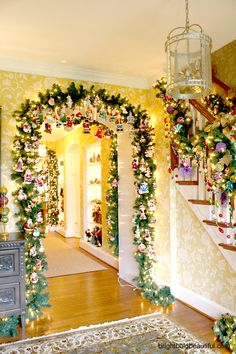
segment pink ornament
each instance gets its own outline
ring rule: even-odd
[[[142,253],[145,253],[146,249],[146,246],[145,245],[141,243],[138,247],[138,251]]]
[[[23,128],[22,126],[24,132],[29,133],[31,132],[31,128],[30,124],[26,122],[26,123],[23,124]]]
[[[167,109],[167,113],[172,114],[173,114],[175,110],[172,106],[168,106]]]

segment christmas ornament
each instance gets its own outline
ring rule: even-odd
[[[40,259],[36,259],[36,265],[39,271],[43,270],[42,269],[42,260]]]
[[[26,152],[30,152],[31,150],[31,146],[29,141],[25,141],[24,145],[24,149]]]
[[[95,137],[99,139],[102,139],[102,127],[100,126],[98,126],[97,133],[96,131]]]
[[[27,200],[27,194],[25,193],[24,192],[22,188],[20,188],[18,192],[18,200]]]
[[[111,131],[108,129],[107,129],[104,134],[105,139],[106,138],[110,138],[111,136]]]
[[[30,281],[34,284],[36,284],[38,282],[39,278],[38,274],[35,272],[33,272],[30,277]]]
[[[31,127],[29,123],[25,122],[22,127],[24,132],[26,133],[30,133],[31,131]]]
[[[114,179],[111,185],[112,185],[113,188],[117,188],[118,186],[118,181],[115,179]]]
[[[218,143],[217,143],[215,147],[215,151],[222,152],[226,150],[227,148],[226,144],[224,142],[220,142]]]
[[[67,131],[71,131],[73,128],[73,122],[70,116],[67,116],[66,119],[66,124],[64,125],[64,129]]]
[[[142,242],[138,247],[138,251],[141,253],[145,253],[146,251],[146,247]]]
[[[43,223],[44,221],[43,213],[44,212],[40,211],[36,214],[36,221],[39,223]]]
[[[102,121],[106,122],[107,120],[107,115],[105,110],[103,106],[99,111],[99,117]]]
[[[24,225],[24,230],[29,231],[33,230],[34,226],[31,218],[30,217]]]
[[[142,158],[139,163],[138,167],[141,172],[144,172],[146,170],[146,166],[144,158]]]
[[[28,169],[25,171],[24,178],[24,182],[28,184],[29,184],[33,181],[33,177],[31,172],[30,169]]]
[[[132,124],[134,123],[134,117],[130,111],[129,114],[127,118],[127,123]]]
[[[52,106],[56,105],[55,104],[55,101],[53,97],[50,97],[49,101],[48,99],[48,104]]]
[[[36,237],[40,236],[40,232],[39,228],[36,227],[35,229],[34,227],[33,236]]]
[[[47,123],[45,123],[45,127],[44,131],[47,133],[51,134],[52,132],[52,128],[51,124]]]
[[[132,167],[133,171],[136,171],[138,168],[137,160],[135,158],[132,162]]]
[[[66,104],[68,108],[71,108],[73,104],[73,102],[70,95],[67,96]]]
[[[145,177],[150,178],[152,177],[152,173],[149,167],[148,167],[145,173]]]
[[[145,208],[143,204],[141,204],[139,208],[140,214],[139,220],[140,218],[141,222],[142,220],[146,220],[147,218],[145,214]]]
[[[144,194],[149,193],[149,190],[148,183],[144,181],[145,182],[141,182],[139,189],[139,194]]]
[[[21,158],[19,158],[15,167],[15,171],[18,172],[23,172],[23,162]]]
[[[88,120],[86,119],[83,124],[83,133],[85,134],[89,134],[90,132],[90,124]]]
[[[117,117],[116,123],[117,127],[116,131],[117,129],[117,132],[123,132],[124,128],[123,130],[123,121],[121,117],[119,117],[118,119]]]
[[[31,247],[29,252],[30,256],[35,257],[37,255],[37,251],[35,246]]]

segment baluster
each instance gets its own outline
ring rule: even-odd
[[[195,135],[196,133],[196,110],[191,104],[190,106],[190,110],[192,118],[192,135]]]
[[[198,187],[197,191],[198,199],[203,200],[204,200],[205,196],[204,197],[205,186],[204,169],[204,162],[202,158],[199,163],[198,174]]]

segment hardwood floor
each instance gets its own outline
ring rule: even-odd
[[[70,275],[60,277],[48,278],[51,307],[44,310],[44,317],[32,322],[28,323],[26,331],[26,338],[45,335],[64,331],[82,326],[95,324],[127,318],[160,311],[166,313],[169,318],[183,326],[189,330],[195,335],[206,342],[212,344],[214,341],[214,336],[211,329],[213,322],[212,320],[194,310],[177,300],[174,306],[171,306],[165,310],[155,305],[150,304],[147,300],[139,296],[139,292],[123,281],[118,279],[117,271],[107,265],[107,270]],[[21,332],[16,338],[1,338],[0,342],[14,341],[21,339]],[[221,353],[230,353],[222,348]],[[70,240],[69,242],[77,244],[76,240]]]

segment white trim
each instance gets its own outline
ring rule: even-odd
[[[230,310],[226,308],[207,298],[195,293],[192,291],[178,284],[175,284],[171,289],[174,296],[178,299],[191,306],[195,309],[209,316],[214,319],[218,319],[223,313],[229,313],[232,315],[236,315],[236,312]]]
[[[116,269],[119,269],[119,266],[118,259],[108,253],[100,247],[95,246],[89,242],[86,241],[82,239],[80,241],[80,248],[90,253],[99,259],[103,261]]]
[[[65,78],[77,80],[82,80],[86,81],[93,82],[124,86],[134,88],[144,89],[148,89],[152,87],[152,84],[146,79],[135,76],[131,76],[117,73],[113,73],[104,71],[94,70],[87,69],[74,66],[69,66],[65,65],[40,63],[28,61],[17,61],[13,59],[5,59],[1,58],[0,61],[0,70],[19,72],[53,77],[60,78]]]

